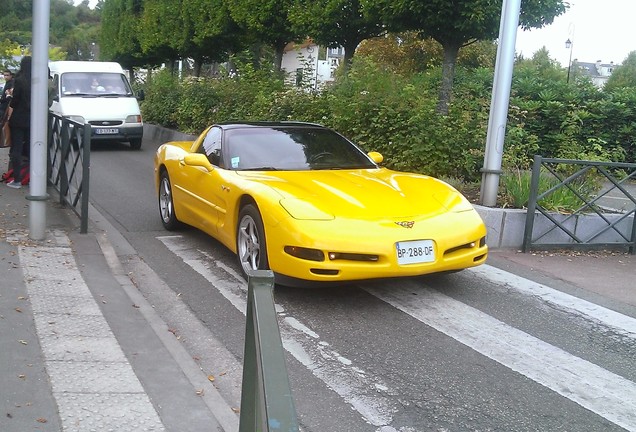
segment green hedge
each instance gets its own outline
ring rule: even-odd
[[[166,71],[156,72],[146,85],[142,110],[145,121],[196,134],[212,123],[241,120],[295,120],[315,122],[335,129],[368,151],[374,150],[383,153],[387,167],[473,182],[481,177],[479,170],[483,163],[492,86],[492,71],[486,68],[469,70],[458,68],[450,113],[445,117],[435,113],[440,70],[409,76],[400,76],[377,67],[366,58],[357,58],[347,76],[338,78],[335,83],[318,92],[312,90],[306,85],[300,88],[285,86],[280,75],[241,66],[239,75],[234,77],[179,80]],[[535,153],[545,156],[633,162],[636,158],[636,89],[619,89],[607,95],[587,82],[568,83],[553,78],[561,70],[544,76],[527,67],[515,70],[503,156],[504,169],[528,168]]]

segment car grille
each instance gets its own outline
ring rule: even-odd
[[[118,126],[123,124],[123,122],[119,120],[114,120],[112,121],[92,121],[88,122],[93,126],[102,127],[114,126]]]

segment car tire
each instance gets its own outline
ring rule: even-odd
[[[171,231],[176,230],[181,224],[177,218],[175,213],[173,201],[171,184],[168,173],[165,170],[161,173],[158,196],[158,201],[161,220],[165,229]]]
[[[129,141],[129,142],[131,149],[136,150],[137,150],[141,149],[142,143],[142,139],[140,138],[136,139],[133,139]]]
[[[260,213],[255,205],[249,204],[241,209],[239,216],[236,235],[238,261],[242,272],[247,281],[248,270],[268,270],[269,266],[264,228]]]

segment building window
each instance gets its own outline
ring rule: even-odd
[[[335,47],[337,48],[329,48],[329,56],[332,57],[340,57],[344,55],[344,48],[340,47]]]

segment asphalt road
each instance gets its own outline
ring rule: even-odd
[[[489,265],[455,274],[309,290],[275,287],[275,298],[293,394],[303,432],[346,431],[412,432],[417,431],[607,431],[636,430],[636,367],[636,331],[633,317],[621,315],[555,290],[546,286],[539,295],[510,274],[508,283],[492,276],[497,270]],[[127,145],[93,144],[90,191],[91,204],[115,226],[133,248],[124,264],[132,279],[205,371],[214,377],[218,389],[231,406],[239,407],[245,319],[245,283],[240,277],[235,257],[211,238],[192,228],[175,233],[164,231],[159,219],[152,177],[153,154],[159,143],[145,143],[140,151],[130,151]]]
[[[636,199],[636,181],[632,180],[621,183],[621,186],[631,197],[608,181],[598,194],[603,196],[598,200],[598,204],[602,206],[603,208],[615,210],[621,212],[629,211],[635,207],[633,199]]]

